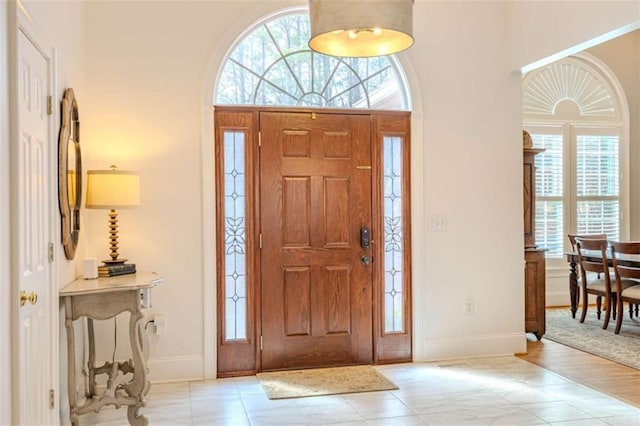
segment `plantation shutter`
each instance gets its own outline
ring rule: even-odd
[[[563,223],[563,139],[562,134],[531,134],[535,148],[544,148],[545,151],[535,156],[536,176],[536,245],[546,248],[548,257],[562,257],[564,236]]]
[[[619,139],[617,135],[578,134],[576,148],[576,172],[577,234],[605,233],[610,240],[619,240],[620,217],[619,197],[620,193],[619,176]],[[585,132],[579,129],[580,134]]]

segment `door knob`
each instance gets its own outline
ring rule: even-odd
[[[31,292],[27,294],[26,290],[22,290],[20,294],[20,307],[25,306],[26,302],[30,302],[34,306],[37,302],[38,297],[36,292],[35,291],[31,291]]]

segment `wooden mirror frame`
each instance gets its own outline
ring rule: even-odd
[[[78,242],[80,229],[80,214],[82,191],[82,174],[80,142],[80,126],[77,103],[73,89],[67,88],[64,93],[61,111],[61,125],[59,137],[59,170],[58,179],[59,205],[61,216],[61,238],[66,258],[71,261],[74,257]],[[73,144],[72,148],[75,159],[72,171],[69,167],[69,144]],[[69,175],[73,171],[76,175]]]

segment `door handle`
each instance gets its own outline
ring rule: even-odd
[[[31,291],[31,292],[27,294],[26,290],[22,290],[20,294],[20,306],[22,307],[27,303],[25,302],[30,302],[34,306],[37,302],[38,297],[36,292],[35,291]]]
[[[360,242],[361,246],[363,249],[367,249],[370,247],[371,243],[371,232],[369,228],[367,227],[362,227],[360,230]]]

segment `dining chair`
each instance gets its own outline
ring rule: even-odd
[[[570,243],[572,252],[577,252],[576,245],[576,238],[591,239],[607,239],[607,234],[568,234],[568,238]],[[577,278],[578,287],[581,288],[581,278],[579,275]],[[580,292],[578,292],[576,299],[576,307],[579,302],[580,296]],[[598,303],[601,303],[601,297],[598,301]],[[600,274],[597,275],[598,279],[600,278]],[[598,314],[598,319],[600,319],[600,314]]]
[[[603,239],[607,240],[607,235],[605,234],[568,234],[568,238],[570,242],[572,250],[572,251],[576,252],[576,240],[577,238],[584,239],[595,239],[599,240]]]
[[[615,288],[617,295],[617,309],[619,314],[616,320],[615,334],[619,334],[621,328],[623,316],[623,306],[624,302],[628,302],[630,316],[633,316],[633,307],[640,305],[640,267],[622,263],[621,256],[634,256],[640,259],[640,242],[611,242],[612,263],[614,268],[615,282]]]
[[[607,256],[608,244],[606,238],[598,239],[575,237],[575,246],[578,253],[579,265],[581,280],[580,285],[582,292],[582,310],[580,322],[584,323],[588,311],[589,299],[588,295],[592,294],[596,296],[597,319],[601,319],[602,298],[605,299],[607,307],[612,307],[605,310],[605,316],[602,328],[607,329],[613,310],[614,320],[616,305],[614,299],[615,295],[612,291],[611,277],[609,271],[608,260]],[[587,251],[593,252],[596,258],[592,260],[587,258]],[[597,273],[596,277],[587,273]]]

